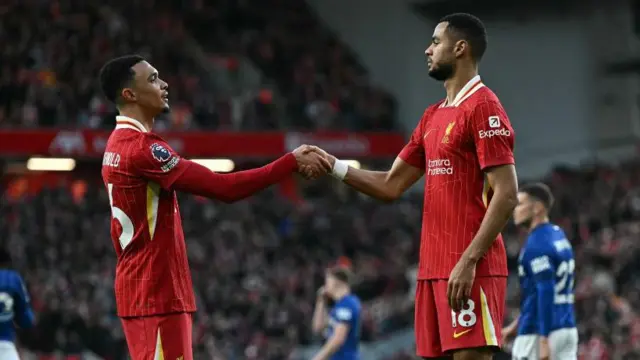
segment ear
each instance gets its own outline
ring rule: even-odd
[[[462,57],[464,54],[468,49],[468,42],[464,40],[459,40],[455,43],[454,48],[454,53],[457,58]]]
[[[121,92],[121,96],[125,101],[132,102],[136,100],[136,96],[134,91],[130,88],[123,88]]]

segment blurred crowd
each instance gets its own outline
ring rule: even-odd
[[[363,330],[364,340],[371,341],[397,329],[409,326],[412,318],[412,307],[407,295],[410,285],[405,275],[408,264],[414,263],[420,226],[420,197],[409,198],[392,205],[376,203],[350,192],[332,190],[335,185],[328,179],[306,190],[306,202],[295,205],[284,200],[275,190],[236,204],[228,205],[187,196],[181,198],[181,210],[199,310],[195,317],[194,340],[198,359],[286,359],[295,347],[313,342],[310,325],[316,291],[322,284],[326,267],[339,262],[352,266],[358,275],[355,289],[366,303]],[[106,192],[98,184],[86,187],[86,193],[79,196],[65,187],[46,189],[35,195],[12,200],[4,196],[0,225],[2,244],[12,250],[15,265],[25,277],[37,316],[37,327],[20,338],[23,346],[44,355],[59,350],[71,357],[86,349],[106,359],[123,359],[126,349],[119,322],[115,315],[113,288],[115,258],[109,233],[110,213]]]
[[[64,126],[101,127],[112,121],[114,109],[100,94],[97,76],[100,68],[109,58],[135,52],[147,57],[170,85],[171,113],[158,120],[159,128],[186,129],[196,128],[219,129],[317,129],[388,130],[394,127],[395,104],[389,94],[370,85],[366,74],[346,48],[320,24],[303,2],[291,0],[192,1],[117,0],[106,3],[77,0],[7,0],[0,3],[0,45],[3,51],[0,61],[0,127]],[[246,59],[259,72],[263,86],[246,89],[239,64]],[[233,81],[222,87],[214,80],[221,75]]]
[[[395,330],[410,327],[412,322],[411,281],[406,272],[415,266],[421,218],[421,198],[418,193],[393,204],[384,204],[371,200],[327,179],[304,187],[304,202],[290,203],[273,189],[245,201],[228,205],[188,196],[181,198],[181,209],[199,310],[195,317],[194,340],[198,358],[221,359],[287,359],[295,347],[314,342],[309,326],[317,287],[321,285],[325,268],[340,261],[351,266],[357,275],[355,291],[364,301],[363,339],[365,343],[382,339]],[[18,198],[3,197],[0,218],[1,244],[12,250],[16,267],[24,274],[38,318],[36,329],[21,336],[21,344],[45,355],[57,350],[73,355],[86,348],[107,359],[121,359],[126,350],[113,302],[113,275],[115,260],[109,233],[110,216],[107,195],[100,184],[85,187],[81,196],[62,186],[43,190],[35,195]],[[552,187],[557,200],[552,219],[564,228],[575,249],[577,263],[576,302],[580,336],[580,360],[635,359],[640,358],[640,316],[635,309],[640,308],[640,280],[632,275],[638,270],[640,223],[640,161],[614,167],[593,166],[577,170],[557,169],[545,180]],[[511,318],[518,309],[516,267],[519,246],[525,234],[510,226],[505,232],[511,273],[508,302]],[[412,358],[409,354],[399,354],[394,360]]]

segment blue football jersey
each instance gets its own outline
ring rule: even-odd
[[[343,323],[349,325],[349,331],[346,340],[340,349],[332,355],[331,360],[360,360],[359,348],[361,321],[361,303],[357,296],[350,294],[337,301],[329,313],[329,319],[327,328],[325,334],[325,338],[328,339],[332,336],[335,328],[338,324]]]
[[[565,234],[558,226],[545,222],[532,230],[520,254],[518,271],[520,280],[521,296],[520,317],[518,325],[518,335],[534,334],[548,336],[550,332],[559,329],[575,327],[574,301],[575,261],[572,247]]]
[[[34,317],[27,290],[21,277],[17,272],[10,270],[0,270],[0,340],[7,341],[15,341],[16,331],[15,326],[22,328],[29,328],[33,326],[34,321]]]

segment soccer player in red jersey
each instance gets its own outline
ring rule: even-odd
[[[304,166],[307,176],[311,177],[330,171],[331,167],[324,157],[303,146],[263,167],[229,174],[217,174],[198,164],[180,157],[161,137],[151,132],[155,116],[169,110],[167,85],[152,66],[140,56],[126,56],[111,60],[101,69],[100,78],[103,93],[118,106],[117,124],[107,143],[102,166],[102,177],[108,192],[112,214],[111,233],[117,256],[115,287],[117,311],[122,323],[132,360],[147,360],[168,359],[192,360],[192,314],[196,308],[176,192],[181,191],[229,202],[237,201],[278,182]]]
[[[443,18],[435,28],[431,43],[425,51],[430,77],[444,82],[446,98],[427,108],[408,142],[388,171],[379,172],[356,169],[330,155],[326,155],[333,165],[333,175],[359,191],[382,200],[390,201],[396,199],[425,174],[423,222],[415,310],[415,334],[418,355],[425,358],[451,356],[455,359],[491,359],[492,353],[502,345],[498,330],[502,328],[507,274],[506,255],[501,232],[517,202],[517,179],[514,164],[514,131],[504,110],[495,94],[481,82],[478,72],[478,64],[487,46],[486,32],[481,20],[469,14],[453,14]]]

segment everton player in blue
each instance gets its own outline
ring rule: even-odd
[[[512,352],[513,360],[554,360],[558,359],[567,360],[577,359],[578,337],[574,312],[574,279],[575,262],[572,247],[562,230],[557,226],[549,222],[548,214],[554,202],[553,196],[549,188],[541,182],[521,187],[518,194],[518,203],[513,214],[515,224],[529,229],[529,235],[519,255],[518,268],[521,289],[519,318],[503,330],[503,336],[507,338],[517,333]]]
[[[325,279],[325,284],[318,292],[312,325],[314,333],[320,333],[324,331],[325,344],[312,360],[359,360],[360,321],[361,303],[357,296],[351,293],[350,283],[352,274],[346,267],[337,267],[328,270]],[[334,304],[331,309],[326,308],[329,298]]]
[[[18,360],[19,358],[14,342],[16,335],[16,325],[22,328],[29,328],[33,326],[34,320],[34,316],[30,306],[28,293],[21,277],[17,272],[10,269],[11,263],[11,259],[9,254],[5,249],[0,249],[0,360]]]

